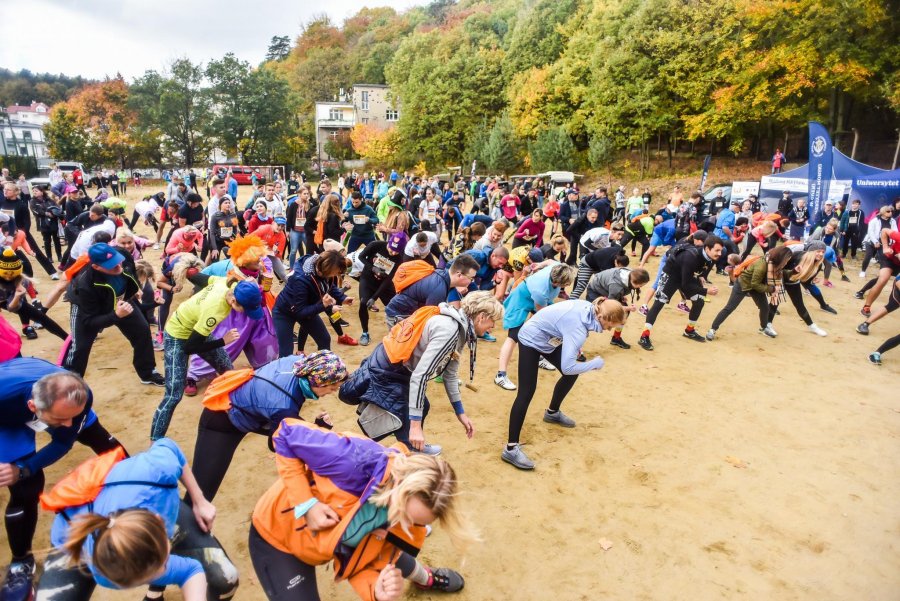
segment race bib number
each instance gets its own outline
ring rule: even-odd
[[[366,224],[369,220],[367,216],[358,214],[353,216],[353,223],[357,225],[362,225]]]
[[[555,348],[561,346],[562,342],[563,344],[563,339],[560,337],[553,337],[549,339],[548,343]]]
[[[25,424],[30,428],[36,432],[42,432],[48,430],[48,425],[45,423],[37,419],[35,419]]]
[[[849,221],[850,224],[854,225],[858,223],[858,216],[850,216]]]
[[[298,227],[304,227],[307,221],[305,217],[297,217],[295,222],[295,226]]]
[[[224,239],[224,238],[228,238],[232,237],[233,233],[233,228],[231,227],[221,227],[220,230],[220,237]]]
[[[0,212],[1,213],[5,214],[11,217],[15,217],[14,216],[15,211],[12,209],[2,209]]]
[[[515,207],[516,205],[515,201],[511,200],[508,200],[506,204],[507,207]]]
[[[434,222],[436,214],[436,212],[432,210],[428,210],[430,211],[427,211],[427,217],[430,222]]]
[[[395,262],[388,259],[382,256],[378,255],[373,259],[373,266],[382,270],[388,274],[394,268]]]

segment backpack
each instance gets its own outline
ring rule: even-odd
[[[401,263],[396,272],[392,280],[396,291],[398,294],[413,284],[433,273],[435,270],[434,266],[422,260],[414,260]]]
[[[426,306],[417,310],[409,317],[396,324],[383,339],[383,347],[391,363],[399,363],[408,360],[422,335],[425,325],[430,318],[440,314],[440,307]]]
[[[40,502],[43,509],[49,511],[60,512],[67,508],[83,505],[92,501],[96,498],[104,487],[106,478],[115,465],[127,456],[122,446],[89,459],[80,465],[64,477],[48,492],[40,495]]]
[[[763,256],[760,255],[753,255],[748,257],[735,267],[733,271],[733,275],[734,279],[739,278],[742,273],[753,264]]]

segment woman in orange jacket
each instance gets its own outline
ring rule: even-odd
[[[475,540],[457,512],[456,499],[458,484],[454,470],[443,459],[423,454],[407,455],[401,444],[390,448],[354,435],[332,433],[298,419],[285,419],[273,438],[280,479],[263,495],[254,509],[248,545],[254,569],[269,600],[318,601],[315,566],[332,562],[336,580],[348,580],[363,601],[393,601],[402,597],[406,578],[420,588],[453,593],[465,586],[461,574],[446,568],[429,568],[415,559],[425,539],[427,525],[438,519],[456,544]]]

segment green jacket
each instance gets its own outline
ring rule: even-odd
[[[739,277],[739,283],[743,292],[749,292],[753,291],[768,294],[774,292],[774,285],[770,285],[768,281],[768,263],[764,257],[760,257],[749,266],[743,270]]]

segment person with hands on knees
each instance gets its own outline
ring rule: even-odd
[[[297,419],[285,419],[273,438],[279,478],[255,505],[249,536],[249,551],[257,576],[269,601],[318,601],[316,566],[331,563],[337,582],[347,580],[363,601],[394,601],[403,597],[406,579],[420,589],[436,592],[457,592],[465,586],[463,576],[450,568],[431,568],[415,558],[425,542],[426,527],[438,520],[458,548],[479,539],[458,511],[459,485],[453,468],[439,457],[409,453],[401,444],[386,448],[370,440],[351,435],[332,433]]]
[[[477,338],[490,331],[503,317],[503,306],[487,291],[472,292],[462,299],[459,309],[446,302],[437,306],[424,306],[394,326],[372,353],[340,388],[339,397],[345,403],[359,405],[360,425],[369,437],[378,440],[392,434],[412,450],[437,456],[442,450],[439,445],[425,443],[424,425],[430,406],[426,393],[427,382],[440,376],[457,418],[471,439],[474,434],[474,426],[465,413],[460,393],[458,372],[461,352],[468,346],[470,355],[470,381],[474,376]]]
[[[100,453],[120,448],[120,444],[100,423],[92,408],[92,392],[81,377],[41,359],[20,356],[0,363],[0,372],[4,375],[0,392],[0,487],[8,487],[9,499],[5,509],[4,519],[11,560],[0,595],[4,601],[25,601],[33,596],[32,580],[35,572],[35,560],[31,550],[38,519],[38,503],[45,484],[44,469],[55,463],[70,451],[76,441]],[[49,433],[50,441],[37,451],[36,432]]]
[[[256,370],[247,368],[229,371],[216,378],[208,387],[203,402],[204,408],[200,418],[195,449],[193,470],[204,497],[213,501],[227,472],[237,447],[249,432],[270,437],[284,418],[300,418],[300,410],[307,400],[317,400],[336,391],[348,374],[346,364],[331,350],[321,350],[308,355],[295,355],[277,359]],[[322,412],[314,418],[317,425],[330,429],[332,425],[328,412]]]
[[[151,585],[145,599],[161,599],[166,585],[179,585],[186,601],[233,598],[238,586],[238,571],[211,532],[216,515],[216,508],[204,498],[181,450],[171,439],[157,440],[146,452],[128,458],[120,451],[112,451],[85,462],[41,498],[42,508],[56,512],[50,535],[53,549],[47,558],[36,596],[40,601],[80,601],[91,597],[96,585],[114,589],[127,589]],[[192,502],[192,508],[179,499],[178,482],[183,484]]]
[[[623,326],[625,319],[625,310],[617,300],[598,300],[591,302],[579,300],[571,300],[553,304],[537,312],[519,331],[518,393],[510,411],[508,442],[501,454],[501,459],[521,470],[532,470],[536,466],[521,448],[520,435],[529,406],[536,392],[538,376],[538,362],[543,357],[560,371],[560,377],[554,388],[550,404],[544,413],[543,421],[567,428],[575,428],[576,422],[559,409],[581,373],[602,369],[604,361],[599,357],[578,363],[578,357],[590,332],[597,332]]]
[[[241,337],[236,329],[229,330],[222,338],[213,338],[212,334],[218,323],[227,317],[231,311],[244,312],[251,320],[260,320],[264,315],[262,304],[262,293],[256,281],[248,280],[232,283],[225,279],[217,279],[211,284],[181,304],[166,324],[163,341],[165,360],[165,394],[154,415],[151,430],[151,440],[157,440],[165,436],[176,407],[183,397],[191,354],[199,354],[220,374],[234,368],[224,346]]]

